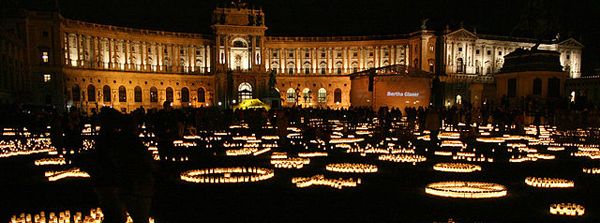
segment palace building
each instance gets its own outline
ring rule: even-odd
[[[12,58],[23,56],[24,75],[12,75],[14,66],[23,66],[9,61],[8,72],[2,71],[2,78],[17,77],[10,81],[20,81],[31,90],[27,93],[18,91],[25,102],[36,104],[50,104],[60,108],[77,107],[87,112],[109,105],[126,113],[140,107],[160,108],[164,101],[171,101],[177,107],[229,106],[247,99],[272,97],[269,81],[272,71],[276,76],[275,90],[280,94],[281,106],[345,108],[351,106],[391,107],[424,106],[434,103],[451,105],[469,102],[476,106],[486,101],[496,100],[494,75],[503,68],[504,56],[519,48],[532,48],[536,43],[535,39],[485,35],[462,28],[454,31],[447,29],[440,33],[428,29],[425,23],[417,31],[406,34],[371,36],[305,37],[266,36],[265,11],[247,7],[242,1],[215,8],[212,17],[212,33],[204,34],[172,32],[121,27],[92,23],[65,18],[57,11],[42,11],[20,10],[2,20],[1,27],[21,39],[1,34],[0,56]],[[570,38],[565,40],[557,39],[541,43],[539,49],[558,52],[563,71],[571,78],[580,78],[582,44]],[[432,91],[432,79],[437,76],[442,84],[435,97]],[[0,86],[0,96],[7,97],[18,92],[5,90],[4,81]],[[14,52],[17,47],[24,49],[22,55]]]

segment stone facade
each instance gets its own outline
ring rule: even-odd
[[[35,90],[28,100],[37,104],[52,104],[60,108],[75,106],[90,111],[101,106],[111,106],[127,112],[139,107],[160,108],[164,100],[172,100],[175,106],[228,106],[249,98],[262,98],[268,95],[269,71],[277,72],[277,86],[284,106],[323,107],[339,108],[352,106],[352,92],[360,92],[352,86],[351,74],[375,68],[399,65],[440,75],[441,82],[446,83],[445,97],[453,99],[462,93],[462,100],[477,103],[484,101],[486,85],[494,85],[493,74],[499,71],[503,64],[503,56],[518,48],[531,48],[536,40],[483,35],[462,28],[452,32],[447,31],[440,35],[423,25],[419,31],[407,34],[379,36],[291,37],[266,36],[265,12],[235,4],[214,9],[210,35],[149,30],[111,26],[67,19],[55,12],[22,11],[23,16],[12,19],[8,23],[17,25],[28,37],[23,45],[27,45],[26,55],[31,86]],[[560,52],[561,63],[572,79],[579,77],[582,45],[573,39],[544,42],[539,48]],[[446,99],[448,106],[457,101]]]

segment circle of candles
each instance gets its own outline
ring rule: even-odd
[[[505,186],[498,184],[494,183],[480,182],[458,181],[446,181],[442,182],[439,182],[428,184],[425,189],[425,193],[437,196],[457,198],[477,199],[486,198],[495,198],[502,197],[507,195],[507,190]]]

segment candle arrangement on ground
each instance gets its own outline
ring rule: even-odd
[[[327,157],[328,155],[328,153],[326,152],[299,152],[298,155],[300,157],[304,157],[308,158],[313,157]]]
[[[231,183],[238,183],[255,182],[259,181],[266,180],[274,176],[274,171],[271,169],[256,167],[222,167],[220,168],[212,168],[192,170],[186,171],[180,174],[180,178],[181,180],[194,183],[208,183],[212,184]]]
[[[530,186],[534,187],[547,188],[571,188],[575,186],[574,181],[560,178],[556,178],[534,177],[528,177],[525,179],[525,183]]]
[[[298,177],[292,178],[292,183],[296,184],[297,187],[302,188],[308,187],[314,185],[320,185],[332,187],[337,189],[341,189],[344,187],[355,187],[362,182],[360,178],[356,179],[351,178],[347,179],[340,178],[336,179],[329,179],[322,175],[316,175],[312,177]]]
[[[58,212],[58,215],[54,212],[49,212],[47,217],[45,211],[42,211],[36,214],[26,213],[22,213],[18,215],[13,215],[11,218],[9,223],[74,223],[101,223],[104,219],[104,214],[100,208],[92,208],[88,215],[84,215],[80,212],[75,212],[75,214],[71,214],[69,210]],[[133,223],[133,221],[127,213],[127,219],[126,223]],[[155,221],[151,216],[149,219],[149,223],[154,223]]]
[[[427,160],[425,156],[413,154],[384,154],[386,155],[381,155],[377,158],[382,161],[401,162],[413,162],[411,163],[423,162]]]
[[[463,163],[438,163],[433,166],[433,169],[437,171],[447,172],[468,173],[477,171],[481,171],[481,166],[473,164]]]
[[[460,198],[476,199],[487,198],[495,198],[502,197],[507,195],[507,190],[505,186],[498,184],[494,183],[480,182],[458,181],[446,181],[444,182],[439,182],[428,184],[425,189],[425,192],[432,195],[445,197]]]
[[[304,165],[308,165],[310,163],[310,159],[308,158],[303,158],[299,157],[301,158],[291,158],[273,159],[271,160],[271,164],[276,168],[281,168],[294,169],[292,168],[298,169],[302,168]]]
[[[55,181],[60,180],[66,178],[88,178],[90,177],[88,173],[80,170],[79,168],[70,168],[70,169],[59,171],[46,171],[45,174],[49,181]]]
[[[51,158],[45,158],[39,159],[34,161],[34,165],[38,166],[49,165],[64,165],[68,163],[64,157],[53,157]]]
[[[584,215],[585,211],[585,210],[584,206],[578,204],[572,203],[557,203],[555,204],[551,204],[550,207],[550,214],[556,215],[575,216],[580,216]]]
[[[582,170],[584,173],[598,175],[596,174],[600,174],[600,168],[597,167],[585,168],[586,167],[582,168]]]
[[[334,163],[330,164],[326,164],[326,170],[334,172],[351,173],[374,173],[378,171],[378,169],[376,165],[369,164],[355,163]]]

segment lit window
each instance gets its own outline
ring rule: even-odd
[[[50,81],[51,81],[51,75],[49,74],[43,74],[43,81],[46,83]]]
[[[48,63],[49,62],[49,58],[48,53],[47,51],[43,51],[42,54],[42,60],[44,63]]]

